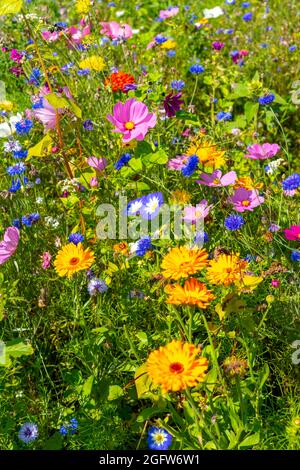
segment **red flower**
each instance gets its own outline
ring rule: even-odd
[[[113,92],[116,92],[120,90],[121,92],[126,93],[130,89],[128,85],[132,85],[136,82],[135,81],[134,77],[124,72],[115,72],[117,73],[113,73],[105,80],[105,85],[111,87]]]

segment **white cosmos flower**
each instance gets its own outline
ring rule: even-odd
[[[224,14],[224,13],[221,7],[218,6],[211,9],[205,9],[203,10],[204,18],[208,19],[215,18],[216,18]]]

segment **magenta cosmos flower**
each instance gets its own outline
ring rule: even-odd
[[[207,200],[202,200],[195,206],[191,206],[185,207],[184,212],[183,220],[188,223],[194,224],[200,220],[200,219],[204,219],[208,215],[210,210],[213,206],[208,204]]]
[[[238,212],[243,212],[248,210],[252,212],[254,208],[258,206],[264,202],[264,198],[260,196],[257,191],[253,190],[247,190],[243,188],[237,188],[233,196],[228,198],[228,202],[234,205],[234,209]]]
[[[289,228],[284,230],[285,236],[287,240],[291,240],[295,241],[295,240],[300,242],[300,225],[294,225]]]
[[[280,150],[280,146],[276,144],[272,144],[266,143],[261,145],[259,144],[252,144],[254,145],[248,147],[248,150],[249,154],[246,154],[245,157],[248,158],[256,160],[264,160],[272,157],[276,155]]]
[[[237,177],[236,172],[234,171],[229,172],[222,176],[222,171],[220,170],[215,170],[212,174],[208,175],[210,174],[202,173],[200,176],[201,180],[196,180],[197,183],[200,184],[213,187],[221,187],[228,186],[232,184],[236,181]]]
[[[8,227],[5,232],[3,240],[0,243],[0,265],[4,264],[15,252],[17,248],[19,241],[19,230],[15,227]]]
[[[107,119],[116,127],[112,132],[115,132],[123,134],[123,142],[128,142],[134,139],[139,140],[143,140],[149,129],[155,127],[157,119],[155,113],[149,113],[147,106],[134,98],[130,98],[125,103],[119,102],[113,107],[113,115],[107,115]]]
[[[132,37],[133,33],[132,28],[127,24],[120,24],[114,21],[110,22],[100,22],[100,23],[102,27],[101,34],[102,34],[111,38],[112,39],[127,39]]]

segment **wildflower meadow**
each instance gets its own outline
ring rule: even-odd
[[[142,450],[146,451],[257,450],[300,450],[300,319],[299,304],[300,228],[299,207],[300,185],[300,3],[296,0],[173,0],[110,1],[106,0],[0,0],[0,394],[0,450]]]

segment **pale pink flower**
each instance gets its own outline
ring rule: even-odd
[[[19,230],[15,227],[8,227],[5,232],[3,240],[0,243],[0,265],[4,264],[15,252],[17,248],[19,240]]]
[[[181,156],[176,156],[176,158],[170,159],[167,163],[167,167],[170,169],[179,171],[185,166],[187,162],[189,157],[183,155]]]
[[[101,34],[102,34],[111,38],[112,39],[127,39],[132,37],[133,33],[132,28],[127,24],[121,24],[114,21],[110,22],[100,22],[100,23],[102,27]]]
[[[93,188],[97,188],[99,184],[98,181],[97,177],[94,177],[90,178],[90,187]]]
[[[66,33],[69,37],[70,41],[76,44],[80,44],[85,36],[89,35],[91,32],[91,27],[90,25],[84,26],[84,23],[80,25],[85,27],[81,28],[76,27],[78,26],[72,26],[66,29]]]
[[[208,215],[210,210],[213,206],[208,204],[207,200],[202,200],[195,206],[191,206],[185,207],[184,211],[184,215],[183,219],[185,222],[194,224],[201,219],[204,219]]]
[[[45,131],[56,128],[57,124],[58,115],[62,113],[63,109],[62,108],[56,109],[46,100],[48,99],[43,98],[43,107],[35,110],[34,113],[35,118],[39,120],[44,125]]]
[[[58,40],[60,36],[59,32],[57,31],[52,32],[48,31],[43,31],[41,34],[44,39],[49,42],[54,42]]]
[[[236,172],[234,171],[229,172],[222,176],[222,171],[220,170],[215,170],[212,174],[208,175],[210,174],[202,173],[200,176],[201,180],[196,180],[197,183],[200,184],[213,187],[221,187],[228,186],[232,184],[236,181],[237,177]]]
[[[177,15],[179,11],[179,8],[177,7],[170,7],[169,9],[165,10],[161,10],[159,13],[159,18],[163,19],[167,19],[173,17]]]
[[[113,109],[113,115],[107,115],[107,119],[116,127],[111,131],[123,134],[123,142],[128,142],[134,139],[139,140],[143,140],[149,129],[155,127],[157,118],[155,113],[150,113],[146,105],[134,98],[132,98],[127,100],[124,104],[121,102],[116,103]]]
[[[44,269],[45,270],[50,268],[51,261],[52,257],[50,253],[48,252],[44,252],[42,256],[42,269]]]
[[[104,157],[98,158],[94,156],[92,156],[87,159],[87,161],[88,165],[100,172],[104,170],[107,165],[107,161]]]
[[[264,197],[259,196],[258,192],[255,190],[247,190],[244,188],[237,188],[233,196],[228,198],[228,202],[234,205],[234,209],[238,212],[251,211],[256,207],[260,205],[264,202]]]
[[[245,157],[248,158],[256,160],[264,160],[272,157],[276,155],[280,150],[280,146],[276,144],[273,144],[265,143],[261,145],[259,144],[254,144],[251,146],[249,146],[247,150],[248,150],[249,154],[246,154]]]

